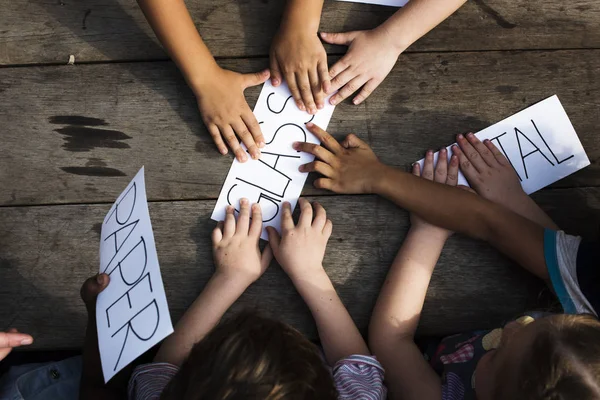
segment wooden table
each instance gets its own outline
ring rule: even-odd
[[[27,2],[0,0],[0,231],[0,330],[13,326],[35,335],[37,349],[80,347],[84,332],[85,312],[78,293],[84,279],[98,271],[99,224],[111,203],[143,164],[145,168],[150,210],[164,282],[174,323],[195,298],[211,274],[210,215],[232,159],[218,154],[200,118],[194,97],[157,42],[135,2],[122,0],[31,0]],[[566,231],[596,237],[600,210],[600,4],[595,0],[474,0],[409,49],[377,91],[363,105],[339,104],[333,116],[329,130],[339,138],[352,131],[370,143],[383,161],[403,168],[423,156],[424,150],[450,144],[458,132],[477,131],[553,94],[558,94],[593,164],[533,196]],[[542,285],[485,244],[456,235],[448,242],[431,283],[420,328],[422,334],[444,334],[468,329],[490,327],[536,305]],[[409,225],[406,212],[375,196],[339,196],[314,189],[308,181],[303,195],[321,200],[335,224],[325,260],[326,268],[356,323],[365,332],[379,288]],[[282,12],[284,0],[188,1],[196,24],[221,65],[244,73],[268,67],[268,48]],[[274,264],[243,296],[233,310],[249,306],[272,311],[313,338],[317,335],[308,310],[281,269]],[[389,8],[327,0],[320,29],[330,31],[372,28],[384,20],[395,10]],[[326,47],[333,60],[344,52],[343,47]],[[255,102],[260,88],[246,91],[251,106]],[[76,65],[65,65],[72,54]]]

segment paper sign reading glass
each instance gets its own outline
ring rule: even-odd
[[[311,122],[326,130],[335,107],[326,99],[324,108],[320,110],[313,116],[297,108],[297,107],[286,84],[274,88],[268,80],[262,89],[254,109],[254,113],[260,125],[266,144],[261,150],[261,157],[257,160],[250,159],[244,163],[234,160],[221,191],[211,218],[216,221],[224,220],[226,206],[233,205],[238,213],[240,198],[248,198],[251,203],[257,203],[261,206],[263,221],[263,231],[260,238],[267,239],[266,226],[271,226],[280,231],[280,207],[284,201],[289,201],[294,209],[308,174],[297,170],[299,166],[314,160],[314,155],[294,150],[291,145],[296,141],[303,142],[320,143],[316,137],[306,129],[305,123]]]
[[[98,338],[103,374],[106,382],[127,365],[174,331],[172,326],[159,266],[147,203],[143,166],[108,212],[102,225],[100,248],[100,272],[110,275],[110,284],[98,295],[96,311]]]
[[[589,165],[589,160],[569,119],[556,94],[500,122],[475,134],[481,141],[488,139],[505,155],[516,172],[525,192],[530,194],[551,184]],[[462,173],[459,173],[458,185],[469,185]],[[449,160],[452,154],[451,146],[447,146]],[[437,163],[438,153],[434,154],[434,164]],[[424,159],[419,161],[422,169]]]

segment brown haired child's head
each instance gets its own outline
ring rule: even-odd
[[[571,315],[557,314],[526,323],[512,322],[505,326],[499,348],[488,352],[478,363],[475,375],[475,388],[478,399],[485,400],[557,400],[570,399],[585,400],[600,399],[600,323],[597,318],[591,315]]]
[[[217,400],[262,399],[274,400],[285,399],[335,399],[337,395],[331,375],[324,363],[317,347],[292,327],[276,320],[265,317],[253,312],[245,312],[217,326],[201,341],[195,345],[180,370],[162,393],[161,400],[185,400],[206,399]]]

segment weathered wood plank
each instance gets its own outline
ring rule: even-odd
[[[200,119],[194,98],[174,66],[167,62],[73,66],[56,66],[0,69],[0,117],[3,121],[0,153],[0,205],[112,202],[142,165],[146,165],[149,199],[216,199],[232,159],[218,154]],[[600,69],[600,50],[581,51],[409,54],[364,105],[356,107],[346,102],[336,108],[329,130],[340,137],[352,131],[369,141],[384,162],[404,166],[420,158],[427,147],[437,148],[452,142],[456,133],[481,129],[529,105],[555,93],[559,95],[592,162],[591,166],[555,185],[562,187],[600,186],[600,141],[596,132],[600,122],[600,81],[595,74]],[[266,59],[228,60],[227,65],[245,72],[267,65]],[[252,105],[259,94],[259,87],[246,91]],[[305,193],[318,193],[308,185]]]
[[[78,62],[113,60],[146,60],[166,57],[147,24],[136,2],[121,0],[89,0],[82,2],[70,0],[35,0],[24,2],[1,0],[0,6],[4,12],[0,16],[0,65],[43,63],[66,63],[72,54]],[[594,0],[580,0],[567,2],[536,0],[477,0],[468,2],[456,14],[414,45],[409,51],[442,51],[528,49],[600,48],[600,4]],[[239,1],[206,0],[187,2],[193,18],[214,54],[221,57],[267,55],[271,40],[279,24],[284,2],[255,0]],[[327,31],[365,29],[375,27],[395,11],[394,8],[326,1],[320,29]]]
[[[72,206],[0,207],[0,247],[2,251],[0,267],[0,330],[13,325],[36,336],[35,348],[57,348],[78,347],[84,334],[85,312],[78,295],[81,283],[98,269],[99,224],[110,205],[70,205]],[[420,331],[427,334],[442,334],[474,328],[490,327],[536,305],[542,284],[482,243],[456,235],[448,242],[434,275],[428,295]],[[372,196],[325,196],[320,198],[334,224],[334,230],[325,259],[326,268],[349,311],[361,329],[365,332],[373,305],[388,268],[407,230],[408,220],[406,213],[385,200]],[[215,201],[192,201],[188,202],[156,202],[149,205],[160,263],[172,317],[175,322],[198,294],[212,272],[210,232],[214,224],[209,218]],[[264,276],[248,290],[234,308],[254,307],[271,311],[313,338],[316,333],[308,310],[281,269],[274,263]],[[541,192],[535,197],[565,229],[593,237],[597,232],[593,221],[600,221],[600,188],[588,189],[556,189]]]

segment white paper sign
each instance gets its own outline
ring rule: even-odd
[[[475,134],[480,140],[489,139],[506,156],[516,172],[526,193],[530,194],[551,184],[589,165],[589,160],[569,119],[557,96],[554,95],[500,122]],[[468,186],[468,182],[460,171],[458,183]],[[447,146],[449,158],[452,154],[451,146]],[[437,163],[438,152],[434,154],[434,162]],[[423,158],[418,162],[423,166]]]
[[[110,275],[110,282],[107,288],[98,295],[96,312],[99,347],[104,378],[106,383],[124,367],[169,335],[173,330],[160,271],[147,203],[143,166],[108,212],[102,225],[100,248],[100,272]]]
[[[340,0],[338,1],[354,2],[358,2],[362,3],[379,5],[397,7],[401,7],[405,6],[408,2],[408,0]]]
[[[314,156],[307,153],[297,151],[292,148],[293,142],[309,142],[319,144],[319,140],[306,129],[305,124],[310,121],[322,128],[326,129],[335,108],[326,99],[324,108],[320,110],[313,116],[298,109],[287,86],[283,84],[274,88],[268,80],[263,87],[253,111],[260,125],[266,144],[261,150],[261,156],[259,160],[250,159],[244,163],[234,160],[221,191],[211,218],[216,221],[224,220],[226,206],[233,205],[239,212],[239,199],[248,198],[250,202],[260,204],[263,218],[263,231],[260,237],[267,240],[266,226],[271,226],[280,231],[280,214],[282,202],[288,201],[294,209],[308,174],[297,170],[299,166],[314,160]]]

